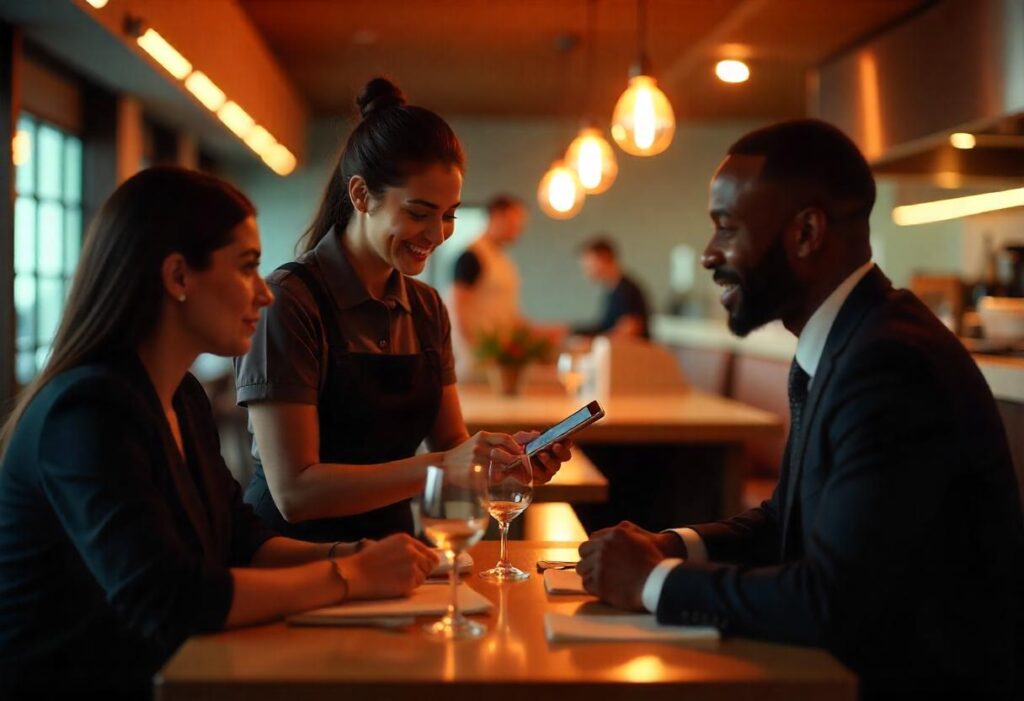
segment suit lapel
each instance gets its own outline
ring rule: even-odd
[[[796,437],[790,436],[787,468],[787,477],[780,545],[780,558],[784,561],[787,554],[795,503],[799,496],[799,481],[810,437],[821,399],[828,389],[836,362],[846,347],[867,311],[882,301],[892,288],[889,281],[876,266],[857,284],[843,304],[830,331],[816,372],[811,382],[810,390],[802,416],[802,433]]]

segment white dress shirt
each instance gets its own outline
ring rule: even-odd
[[[873,267],[874,263],[869,261],[856,270],[837,286],[825,301],[816,309],[807,322],[798,338],[794,359],[810,378],[808,388],[812,385],[828,336],[841,308],[854,288]],[[662,589],[670,571],[684,561],[677,558],[667,558],[657,565],[648,576],[642,591],[642,602],[645,608],[652,613],[656,612]],[[680,528],[667,531],[676,533],[685,543],[688,555],[686,561],[696,563],[708,562],[707,549],[699,534],[691,528]]]

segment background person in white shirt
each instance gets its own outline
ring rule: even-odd
[[[861,697],[1020,698],[1020,656],[1024,538],[1017,484],[1001,419],[987,384],[962,344],[910,292],[895,289],[871,261],[868,218],[875,199],[874,180],[867,162],[854,144],[836,128],[816,120],[796,120],[752,132],[733,144],[710,184],[710,212],[715,230],[701,260],[721,285],[732,331],[741,336],[777,318],[799,339],[790,380],[792,422],[778,485],[769,501],[731,519],[655,534],[628,523],[594,533],[580,548],[579,572],[588,591],[617,607],[655,612],[662,623],[713,625],[740,636],[825,647],[859,675]]]
[[[452,338],[456,375],[461,381],[470,380],[475,368],[474,348],[480,332],[508,330],[524,322],[520,306],[520,277],[515,263],[505,250],[519,239],[526,222],[527,214],[522,201],[511,195],[504,194],[493,197],[488,203],[488,223],[484,232],[456,261],[451,300],[451,312],[454,320]]]

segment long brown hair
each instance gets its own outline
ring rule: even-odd
[[[0,456],[4,451],[17,424],[30,401],[56,374],[136,347],[157,326],[164,291],[160,271],[163,260],[172,252],[182,253],[189,266],[199,270],[208,267],[213,252],[231,242],[233,229],[256,211],[250,201],[231,185],[210,175],[174,167],[159,167],[145,170],[126,180],[103,205],[87,233],[62,317],[47,363],[37,377],[23,390],[0,432]]]
[[[310,251],[334,226],[342,233],[354,211],[348,192],[348,184],[354,174],[364,178],[368,191],[376,197],[382,196],[385,188],[401,186],[409,175],[437,163],[452,165],[464,172],[465,157],[459,140],[445,120],[431,110],[407,104],[400,90],[385,78],[375,78],[366,84],[356,100],[362,119],[350,135],[333,169],[316,216],[297,244],[298,253]]]

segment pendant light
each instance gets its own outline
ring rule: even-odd
[[[596,0],[589,0],[587,7],[587,23],[586,36],[587,46],[585,110],[588,115],[584,120],[583,126],[566,153],[566,162],[576,173],[586,193],[591,195],[603,193],[609,189],[617,176],[618,168],[615,152],[591,116],[591,77],[595,68],[594,54],[596,46],[595,15]]]
[[[585,191],[576,172],[568,166],[563,156],[558,156],[541,180],[537,192],[538,202],[542,211],[549,217],[558,220],[570,219],[581,211],[586,195]],[[569,68],[568,63],[569,54],[578,42],[578,38],[570,34],[565,34],[560,36],[556,42],[556,48],[566,59],[566,89],[564,93],[568,101]]]
[[[555,160],[541,181],[538,190],[538,202],[543,212],[551,218],[561,220],[572,218],[582,210],[586,193],[575,171],[562,160]]]
[[[630,71],[629,86],[619,99],[615,107],[612,120],[612,136],[621,148],[632,155],[649,156],[661,153],[671,144],[675,129],[675,119],[671,105],[653,77],[645,46],[646,0],[637,0],[637,22],[638,56]]]

